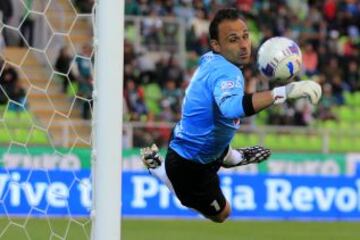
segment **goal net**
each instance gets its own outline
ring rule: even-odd
[[[94,144],[92,130],[92,121],[94,113],[93,89],[96,89],[94,68],[95,52],[93,42],[95,17],[92,10],[94,6],[92,2],[69,0],[0,0],[12,7],[11,17],[6,11],[0,11],[0,91],[0,239],[91,239],[91,226],[96,213],[93,208],[93,186],[92,181],[94,161],[90,160],[96,154],[92,147]]]

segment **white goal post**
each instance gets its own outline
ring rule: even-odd
[[[96,16],[94,37],[95,55],[95,77],[94,100],[94,115],[93,124],[94,142],[93,155],[95,159],[95,166],[93,174],[94,184],[93,182],[94,190],[93,198],[94,204],[92,234],[92,240],[119,240],[121,237],[121,174],[122,130],[123,84],[123,50],[124,28],[124,0],[97,0],[96,5]]]

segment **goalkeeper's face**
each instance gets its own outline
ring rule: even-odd
[[[240,19],[235,20],[226,20],[222,22],[218,26],[218,40],[211,40],[211,45],[214,50],[219,53],[231,62],[239,66],[245,65],[250,62],[251,52],[251,43],[248,29],[246,23]]]

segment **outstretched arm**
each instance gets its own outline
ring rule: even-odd
[[[321,97],[322,93],[321,86],[317,83],[313,81],[307,80],[305,81],[293,82],[281,87],[277,87],[270,91],[259,92],[252,94],[251,102],[253,107],[254,113],[256,113],[268,107],[273,104],[279,104],[284,102],[288,99],[308,98],[312,104],[317,104]]]

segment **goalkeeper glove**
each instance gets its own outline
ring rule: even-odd
[[[150,147],[148,147],[140,149],[141,160],[147,168],[151,168],[152,169],[156,168],[160,166],[163,160],[164,159],[160,156],[158,147],[154,144]]]
[[[242,155],[242,159],[238,164],[232,165],[227,164],[223,161],[222,167],[226,168],[230,168],[232,167],[246,165],[255,163],[259,163],[268,159],[269,158],[271,154],[271,150],[263,147],[261,146],[254,146],[250,147],[237,149],[234,151],[238,151]]]
[[[322,92],[321,86],[317,83],[313,81],[309,80],[304,80],[306,81],[293,82],[288,84],[284,86],[274,88],[272,91],[274,102],[276,104],[284,103],[287,99],[310,98],[309,99],[312,104],[317,104],[321,98]]]

